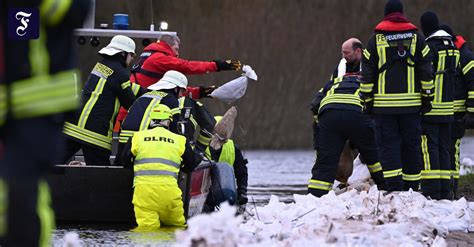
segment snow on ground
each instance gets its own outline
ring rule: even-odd
[[[474,161],[471,159],[466,157],[462,159],[460,163],[460,175],[473,174],[474,172]]]
[[[177,246],[189,246],[201,243],[207,246],[317,246],[321,245],[338,246],[374,245],[381,246],[446,246],[445,238],[450,231],[463,231],[474,230],[474,202],[468,202],[463,198],[457,201],[439,200],[428,200],[420,193],[411,191],[386,194],[378,191],[375,185],[367,191],[350,190],[337,196],[333,191],[321,198],[317,198],[311,195],[294,195],[295,202],[287,204],[279,201],[276,196],[272,196],[268,205],[249,209],[250,218],[245,223],[242,216],[235,217],[235,208],[222,204],[221,211],[208,215],[198,215],[188,221],[188,230],[176,233]]]

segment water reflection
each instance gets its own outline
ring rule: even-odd
[[[65,244],[64,235],[69,232],[75,232],[79,234],[79,246],[86,246],[98,245],[102,246],[127,246],[131,245],[146,246],[172,246],[174,242],[174,232],[181,228],[169,227],[163,227],[156,231],[133,230],[132,226],[122,225],[59,225],[53,236],[53,246],[62,246]]]

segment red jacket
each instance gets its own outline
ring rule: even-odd
[[[151,71],[155,73],[162,74],[170,70],[175,70],[180,72],[186,75],[197,74],[202,74],[217,71],[217,67],[215,62],[201,61],[190,61],[178,58],[169,45],[164,42],[156,42],[147,46],[143,52],[156,51],[143,63],[142,68],[148,71]],[[145,88],[156,82],[157,78],[150,77],[141,73],[137,73],[137,79],[140,85]],[[135,79],[132,74],[131,81],[134,83]]]
[[[207,61],[190,61],[178,58],[169,45],[164,42],[156,42],[146,46],[143,52],[155,51],[143,64],[141,68],[161,75],[170,70],[176,70],[186,75],[197,74],[201,74],[218,71],[216,63]],[[136,73],[136,80],[133,72],[130,77],[130,81],[134,83],[138,80],[139,86],[146,88],[159,80],[161,78],[151,77],[140,73]],[[190,96],[195,99],[200,99],[199,87],[187,87],[187,91],[184,95]],[[121,108],[116,121],[121,121],[127,116],[127,109]],[[117,125],[115,129],[117,132]]]

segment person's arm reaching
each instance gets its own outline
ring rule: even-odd
[[[199,164],[202,160],[202,159],[201,155],[200,155],[194,151],[188,141],[186,141],[185,151],[182,156],[183,170],[183,171],[188,172],[190,172],[194,170]]]

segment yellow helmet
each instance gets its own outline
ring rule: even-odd
[[[150,113],[150,118],[153,120],[168,120],[172,121],[173,120],[172,115],[173,115],[170,108],[167,106],[163,104],[159,104],[155,106],[154,107]]]

